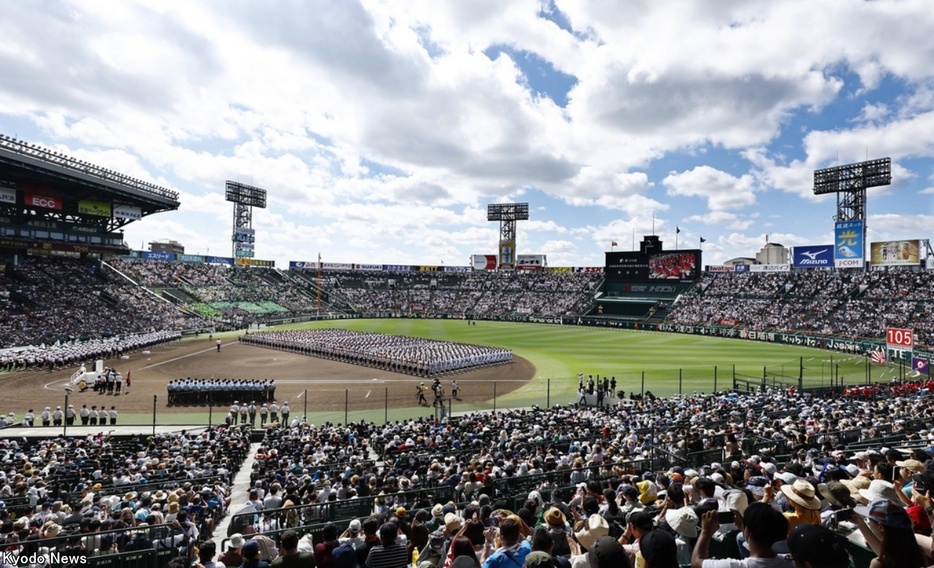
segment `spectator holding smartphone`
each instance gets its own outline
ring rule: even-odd
[[[862,534],[867,544],[877,556],[872,561],[869,568],[920,568],[926,566],[921,549],[916,540],[908,514],[899,504],[887,499],[879,499],[871,503],[866,516],[869,522],[864,521],[862,514],[853,515],[852,519]]]

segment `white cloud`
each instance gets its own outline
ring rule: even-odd
[[[558,0],[554,3],[574,28],[572,33],[539,16],[542,0],[491,1],[285,0],[272,7],[242,0],[183,3],[127,2],[114,6],[78,0],[58,4],[23,4],[0,21],[0,132],[20,133],[64,152],[182,192],[180,211],[129,225],[128,236],[184,238],[197,248],[229,249],[231,205],[220,198],[227,178],[267,188],[270,209],[254,212],[258,256],[314,258],[318,251],[349,261],[462,263],[468,254],[495,249],[498,229],[485,221],[485,204],[510,199],[548,205],[518,230],[529,251],[575,244],[553,254],[597,263],[611,239],[626,243],[652,231],[654,212],[659,234],[672,241],[671,216],[701,225],[713,252],[734,252],[749,229],[770,192],[780,191],[789,209],[806,202],[830,202],[811,195],[813,169],[887,154],[895,160],[895,185],[872,195],[886,197],[886,211],[914,222],[934,155],[934,13],[926,1],[844,3],[806,0],[759,3],[686,4],[672,0],[621,2]],[[571,89],[549,97],[550,79],[532,64],[540,60],[567,75]],[[788,133],[790,127],[802,128],[801,140]]]

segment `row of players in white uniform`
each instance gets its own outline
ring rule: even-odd
[[[506,349],[409,337],[370,333],[364,333],[338,329],[286,331],[253,333],[242,337],[241,342],[279,349],[294,351],[304,354],[335,359],[356,364],[369,365],[396,371],[424,375],[430,375],[455,371],[468,368],[510,362],[512,358],[512,352]]]
[[[117,425],[118,412],[113,405],[109,410],[102,406],[99,411],[95,405],[89,410],[86,405],[79,411],[75,410],[74,405],[68,405],[64,411],[60,405],[54,411],[48,406],[37,416],[31,408],[27,411],[19,425],[29,427],[34,427],[39,419],[41,426],[62,426],[63,422],[70,426],[75,424],[75,419],[80,417],[80,425],[107,425],[109,420],[111,425]],[[10,412],[5,416],[0,416],[0,428],[4,428],[17,425],[17,421],[15,412]]]
[[[75,340],[48,345],[32,346],[8,350],[0,354],[0,370],[23,369],[33,367],[59,367],[96,359],[116,357],[126,352],[130,352],[152,346],[176,341],[181,338],[181,333],[176,331],[159,331],[135,335],[82,341]]]

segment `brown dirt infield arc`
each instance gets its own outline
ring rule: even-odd
[[[120,413],[152,413],[154,393],[160,413],[207,411],[207,407],[168,406],[166,385],[170,380],[186,377],[210,379],[275,379],[277,383],[276,397],[279,402],[289,401],[293,414],[302,408],[301,394],[308,389],[308,411],[344,410],[346,391],[351,410],[379,409],[386,405],[388,388],[388,407],[395,408],[416,406],[415,385],[424,380],[429,387],[433,379],[422,378],[280,351],[240,344],[235,337],[223,339],[222,350],[217,352],[215,341],[206,338],[183,341],[151,349],[149,353],[137,352],[130,354],[128,359],[105,360],[105,366],[114,367],[125,376],[130,370],[132,386],[128,395],[102,395],[89,390],[79,393],[76,388],[68,402],[80,409],[81,405],[115,406]],[[0,374],[3,393],[0,412],[16,412],[18,422],[29,408],[38,415],[45,406],[55,407],[64,403],[64,393],[75,367],[52,371],[36,370]],[[495,380],[497,397],[522,387],[534,376],[535,367],[525,359],[514,357],[513,363],[440,377],[446,394],[450,394],[451,379],[456,379],[461,391],[460,400],[465,403],[478,403],[492,399]]]

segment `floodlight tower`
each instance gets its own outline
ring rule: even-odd
[[[226,184],[226,200],[234,203],[232,242],[233,257],[237,259],[242,258],[250,258],[254,256],[255,233],[252,227],[252,207],[266,208],[266,190],[228,180]]]
[[[499,268],[511,268],[515,267],[516,249],[516,220],[529,220],[529,203],[501,203],[488,205],[488,221],[500,221]]]
[[[814,184],[813,191],[815,195],[837,193],[837,212],[834,219],[837,223],[853,221],[860,221],[865,232],[866,210],[866,190],[870,187],[883,186],[891,184],[891,158],[883,158],[823,169],[814,171]],[[859,258],[865,258],[865,239],[861,239],[862,250],[858,251]]]

